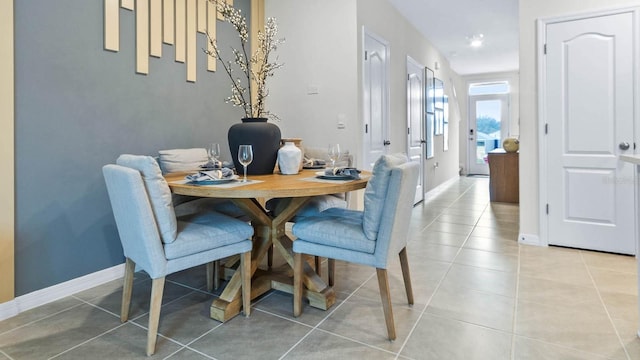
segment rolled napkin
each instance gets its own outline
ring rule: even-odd
[[[200,165],[200,168],[207,170],[219,169],[223,167],[223,165],[221,161],[217,160],[218,161],[214,161],[208,162],[202,165]]]
[[[355,168],[349,167],[336,167],[334,168],[325,170],[325,175],[342,176],[347,176],[353,179],[360,179],[359,175],[361,171]]]
[[[306,167],[325,166],[326,164],[325,160],[305,157],[304,159],[303,166]]]
[[[193,182],[198,182],[215,180],[228,179],[233,177],[233,171],[228,168],[222,168],[218,169],[205,171],[200,171],[196,173],[185,176],[186,180]]]

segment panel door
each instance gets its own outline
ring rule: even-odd
[[[389,128],[388,101],[387,66],[388,59],[387,46],[384,41],[372,35],[365,32],[364,37],[365,54],[364,55],[364,87],[363,92],[364,142],[364,162],[361,166],[367,170],[371,170],[375,162],[380,156],[386,152],[387,147],[390,143],[388,134]]]
[[[408,128],[407,135],[407,153],[411,161],[415,161],[419,163],[421,169],[419,175],[414,202],[414,204],[424,200],[424,188],[423,184],[424,172],[425,117],[425,111],[424,106],[425,102],[424,87],[424,67],[409,57],[407,59],[407,124]]]
[[[634,166],[618,159],[618,154],[633,153],[634,133],[634,63],[633,18],[631,13],[592,17],[546,25],[547,36],[545,109],[547,150],[548,228],[548,244],[629,254],[635,254]]]

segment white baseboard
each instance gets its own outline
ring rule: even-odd
[[[0,321],[14,316],[20,313],[34,308],[91,288],[116,279],[122,278],[124,274],[124,263],[77,278],[39,290],[20,296],[8,302],[0,304]]]
[[[540,239],[538,235],[520,233],[518,236],[518,242],[521,244],[527,245],[544,246],[540,241]]]

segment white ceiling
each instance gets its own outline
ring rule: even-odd
[[[519,39],[518,24],[518,0],[388,0],[403,15],[449,60],[451,68],[460,75],[465,75],[518,70],[518,43]],[[468,38],[476,34],[484,34],[484,45],[478,49],[470,47]]]

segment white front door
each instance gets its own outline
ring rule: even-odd
[[[509,98],[508,94],[494,94],[490,95],[475,95],[469,97],[469,121],[468,174],[481,175],[489,175],[488,157],[488,153],[494,149],[502,147],[502,141],[504,138],[504,134],[508,134],[509,114]]]
[[[386,148],[390,144],[388,135],[389,127],[388,98],[388,53],[386,41],[364,31],[364,48],[363,65],[364,73],[363,80],[364,84],[363,89],[363,99],[364,147],[363,152],[364,160],[361,168],[367,170],[371,170],[375,162],[382,154],[386,153]]]
[[[407,122],[408,126],[407,147],[407,153],[410,160],[418,162],[420,165],[419,177],[415,195],[414,204],[424,200],[423,173],[424,175],[424,137],[425,111],[424,107],[425,101],[424,91],[425,87],[424,76],[425,67],[409,57],[407,57]]]
[[[618,160],[618,154],[634,153],[634,85],[637,66],[634,51],[634,20],[632,11],[612,15],[588,17],[546,24],[546,71],[544,95],[545,107],[542,126],[547,130],[541,141],[546,142],[546,178],[547,204],[547,236],[549,244],[635,255],[635,224],[637,220],[634,208],[634,165]]]

